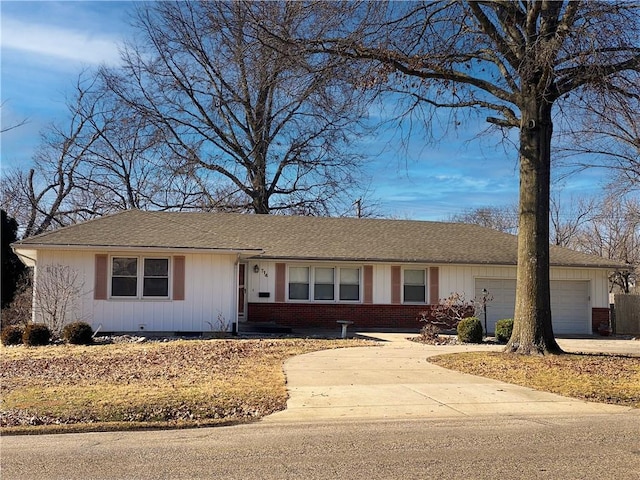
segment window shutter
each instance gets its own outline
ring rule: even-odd
[[[428,302],[431,304],[439,304],[439,267],[429,267],[429,297]]]
[[[177,300],[180,301],[185,300],[185,256],[173,256],[173,300]]]
[[[364,280],[364,303],[369,304],[373,303],[373,266],[369,265],[365,265],[363,270]]]
[[[95,254],[95,271],[94,294],[94,300],[107,300],[108,282],[108,255],[104,254]]]
[[[401,304],[401,290],[402,286],[401,281],[401,266],[392,266],[391,269],[391,304]]]
[[[275,297],[275,302],[285,302],[286,273],[286,265],[283,263],[276,263],[276,274]]]

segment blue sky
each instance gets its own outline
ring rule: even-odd
[[[27,120],[25,125],[1,134],[1,169],[16,166],[27,169],[39,140],[39,132],[48,124],[55,121],[63,122],[65,117],[65,100],[82,69],[95,67],[100,64],[118,65],[118,45],[132,34],[126,16],[133,2],[69,1],[65,2],[49,1],[31,2],[2,0],[1,5],[1,73],[2,128]],[[501,134],[487,134],[478,136],[487,126],[482,120],[468,120],[434,144],[428,144],[420,126],[414,124],[409,140],[401,133],[409,131],[406,124],[400,130],[390,128],[369,139],[362,147],[371,157],[369,168],[371,197],[379,199],[377,211],[381,215],[424,220],[446,220],[450,215],[485,206],[503,206],[517,203],[518,175],[515,148],[501,145]],[[561,184],[562,195],[578,196],[599,194],[605,179],[599,177],[602,173],[595,170],[570,177]],[[372,116],[383,115],[383,112],[372,112]]]

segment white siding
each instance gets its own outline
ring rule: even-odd
[[[134,299],[93,300],[93,292],[95,269],[95,252],[87,251],[57,250],[42,251],[38,253],[37,265],[56,264],[67,265],[77,271],[82,288],[82,294],[76,310],[70,313],[70,320],[83,320],[104,331],[132,331],[162,332],[215,331],[225,328],[231,329],[237,314],[237,256],[229,254],[185,254],[185,301]],[[477,279],[516,279],[516,267],[439,265],[439,298],[443,298],[454,292],[463,293],[468,298],[474,297]],[[589,306],[608,308],[608,285],[607,272],[603,270],[572,268],[551,268],[551,280],[583,281],[588,283]],[[249,302],[275,302],[275,271],[276,261],[247,260],[247,298]],[[391,264],[373,264],[373,304],[389,304],[391,300]],[[155,252],[149,255],[142,251],[114,252],[108,255],[139,256],[163,256]],[[259,292],[269,292],[269,297],[260,297]],[[254,265],[258,265],[258,272],[254,272]],[[431,304],[438,299],[429,299]],[[419,265],[427,269],[429,265]],[[413,268],[417,265],[404,265]]]
[[[247,265],[247,271],[246,278],[247,286],[248,302],[253,303],[271,303],[275,302],[275,262],[248,260]],[[259,292],[268,293],[269,297],[260,297]],[[257,273],[253,271],[256,264],[259,270]]]
[[[373,272],[373,304],[391,304],[391,265],[374,265]]]
[[[516,278],[516,267],[476,266],[449,266],[445,265],[440,267],[440,282],[439,284],[440,298],[446,298],[452,293],[457,293],[464,294],[467,299],[473,299],[475,290],[475,278],[496,278],[500,279],[505,278]]]
[[[516,267],[475,266],[440,266],[440,297],[443,298],[452,293],[464,293],[467,298],[473,298],[475,290],[475,278],[516,279]],[[607,271],[603,270],[583,268],[567,268],[551,267],[550,272],[550,280],[582,280],[590,282],[590,299],[593,307],[608,308],[609,304],[608,297],[608,276]]]
[[[78,251],[39,251],[38,256],[38,265],[51,264],[64,264],[76,269],[83,281],[82,296],[76,317],[91,324],[94,330],[100,326],[102,331],[122,331],[130,332],[143,330],[150,332],[197,332],[218,331],[223,328],[231,329],[237,315],[236,306],[237,291],[236,255],[190,254],[185,255],[185,301],[134,299],[121,299],[93,300],[93,293],[95,266],[95,253]],[[136,256],[163,256],[156,253],[150,255],[143,252],[129,251],[125,252],[109,252],[109,255]]]

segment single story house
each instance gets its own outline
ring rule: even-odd
[[[353,320],[355,328],[420,328],[419,313],[454,292],[478,299],[485,288],[493,298],[487,305],[488,332],[493,332],[496,320],[514,317],[517,237],[470,224],[380,219],[337,218],[215,213],[129,211],[118,213],[35,236],[13,244],[14,250],[27,265],[35,267],[35,290],[43,280],[39,275],[45,265],[63,265],[77,273],[79,297],[68,316],[88,322],[103,332],[193,333],[242,329],[242,322],[270,322],[291,327],[337,327],[336,320]],[[609,319],[608,274],[620,266],[615,262],[552,245],[550,274],[554,332],[562,334],[591,334],[593,326]],[[34,320],[38,321],[38,308],[34,308]]]

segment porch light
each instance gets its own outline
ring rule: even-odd
[[[260,269],[258,265],[259,264],[255,264],[253,268],[254,273],[259,273]]]

